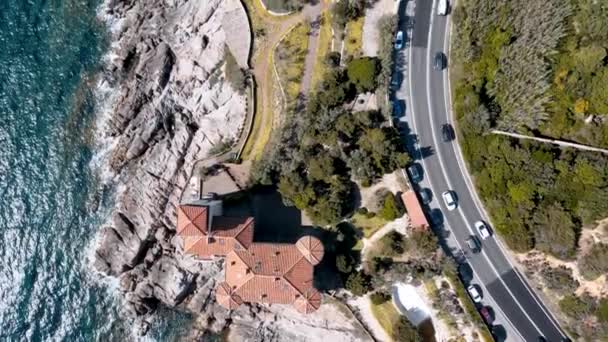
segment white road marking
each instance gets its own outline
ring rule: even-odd
[[[429,34],[427,40],[427,61],[426,65],[427,91],[427,102],[431,127],[432,136],[435,146],[439,146],[435,131],[435,125],[432,113],[433,111],[430,96],[431,92],[430,85],[431,53],[431,44],[432,38],[434,17],[433,12],[436,2],[433,0],[431,14]],[[526,317],[538,332],[540,335],[542,332],[521,305],[517,299],[510,290],[491,261],[484,249],[481,249],[481,254],[504,287]],[[437,155],[442,173],[450,189],[454,188],[447,174],[446,169],[441,156],[441,150],[437,147]],[[472,235],[476,235],[472,228],[468,224],[468,222],[460,205],[458,205],[457,210],[461,217],[467,229]],[[505,317],[509,322],[517,333],[523,338],[516,326],[513,324],[505,314]],[[499,304],[498,306],[502,312]]]

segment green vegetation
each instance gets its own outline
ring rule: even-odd
[[[379,216],[389,221],[395,220],[399,217],[404,216],[405,210],[402,205],[400,200],[396,198],[396,197],[392,192],[388,192],[384,197],[381,210],[378,213]]]
[[[358,209],[357,212],[351,217],[351,221],[355,226],[363,230],[364,237],[368,238],[372,236],[375,232],[384,226],[387,222],[384,218],[372,212],[361,213]]]
[[[567,315],[571,336],[575,339],[579,339],[587,341],[604,341],[608,333],[608,297],[599,298],[599,300],[587,293],[580,294],[582,295],[571,294],[564,296],[559,302],[559,307],[566,317]]]
[[[346,25],[346,35],[344,39],[345,45],[345,52],[348,56],[359,57],[362,53],[362,39],[363,31],[364,17],[362,16],[352,21],[349,21]]]
[[[267,9],[279,13],[284,13],[294,11],[301,10],[304,5],[311,2],[310,0],[253,0],[256,1],[262,1]]]
[[[540,268],[540,273],[548,289],[555,291],[559,294],[564,295],[573,293],[580,285],[578,281],[573,278],[571,269],[565,266],[553,267],[548,266]]]
[[[394,326],[393,328],[392,339],[396,342],[422,342],[423,340],[420,334],[416,328],[411,323],[405,316],[401,316]]]
[[[601,243],[597,243],[592,246],[590,250],[582,256],[578,264],[582,275],[585,279],[589,280],[593,280],[600,276],[608,273],[608,244]]]
[[[305,59],[308,48],[308,35],[310,31],[310,25],[307,22],[299,24],[288,33],[276,48],[275,57],[279,79],[283,86],[286,96],[287,106],[294,106],[300,91],[301,81],[303,76]]]
[[[535,247],[564,260],[575,257],[581,225],[603,217],[608,210],[608,158],[602,155],[562,149],[489,134],[489,130],[495,128],[576,140],[585,135],[601,138],[591,125],[581,124],[583,117],[574,113],[577,96],[568,101],[568,94],[583,94],[570,87],[575,85],[586,88],[603,89],[595,81],[575,76],[573,69],[565,68],[564,61],[579,57],[587,64],[584,68],[598,75],[598,68],[607,68],[607,60],[597,60],[602,54],[598,48],[588,49],[591,45],[607,44],[608,40],[599,38],[608,36],[608,10],[592,0],[570,0],[529,1],[523,0],[480,1],[464,0],[454,9],[454,38],[451,58],[454,107],[463,139],[461,146],[474,177],[480,194],[492,218],[495,227],[512,249],[523,253]],[[579,101],[576,111],[598,111],[604,100],[586,95],[585,101]],[[608,99],[608,90],[602,93]]]
[[[241,94],[243,94],[246,88],[246,74],[244,70],[240,68],[236,61],[235,57],[232,54],[227,46],[225,46],[224,50],[225,72],[226,78],[228,82],[234,90]]]
[[[376,112],[349,112],[343,105],[352,101],[357,93],[354,82],[343,69],[334,69],[326,74],[317,91],[313,93],[305,111],[288,113],[281,134],[273,145],[274,149],[266,155],[262,163],[256,164],[255,177],[261,183],[278,183],[278,187],[285,201],[306,212],[315,223],[322,225],[333,225],[339,222],[353,211],[352,198],[354,185],[350,179],[360,181],[365,187],[382,176],[406,165],[410,158],[404,151],[397,132],[394,128],[385,126],[383,116]]]
[[[325,62],[329,54],[331,53],[332,36],[331,17],[328,9],[322,13],[320,21],[319,36],[317,46],[317,50],[315,62],[313,69],[311,84],[311,89],[315,89],[321,81],[328,68]]]
[[[357,92],[362,93],[374,90],[376,87],[376,79],[378,72],[378,63],[377,59],[368,57],[353,59],[348,63],[346,72],[349,79],[356,88]]]
[[[387,292],[382,290],[374,292],[370,295],[370,299],[373,304],[376,305],[380,305],[387,302],[391,300],[391,295]]]
[[[332,17],[337,29],[342,31],[346,25],[349,21],[353,21],[359,18],[363,15],[366,3],[366,0],[347,0],[341,1],[335,3],[332,8]]]
[[[377,94],[377,98],[384,98],[388,92],[388,86],[392,70],[393,62],[393,40],[395,36],[397,27],[397,16],[383,16],[378,22],[378,28],[380,35],[380,42],[378,54],[378,57],[380,61],[380,72],[378,76],[378,80],[379,88]],[[388,117],[390,117],[391,110],[388,103],[383,106],[383,113]]]
[[[388,335],[393,337],[394,333],[394,327],[397,323],[401,316],[397,311],[391,301],[388,301],[381,304],[374,304],[372,301],[371,309],[374,316]]]
[[[358,296],[363,296],[368,292],[372,290],[372,285],[370,276],[363,272],[352,272],[348,277],[345,286],[346,289],[352,292],[353,295]]]

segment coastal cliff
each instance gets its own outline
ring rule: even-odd
[[[176,207],[194,161],[207,157],[213,146],[229,140],[236,141],[244,125],[247,108],[247,98],[231,87],[224,74],[225,49],[229,48],[240,66],[246,67],[251,41],[232,25],[248,26],[243,6],[236,0],[213,0],[199,1],[177,0],[111,0],[102,8],[103,14],[113,27],[111,34],[112,43],[105,78],[117,92],[110,116],[99,129],[105,138],[113,141],[108,159],[109,168],[118,186],[115,205],[110,220],[99,230],[93,266],[107,276],[118,278],[127,314],[146,325],[159,305],[185,310],[198,315],[197,323],[200,328],[218,332],[230,326],[230,340],[319,340],[328,338],[333,341],[364,340],[367,336],[357,323],[332,305],[325,305],[314,315],[304,316],[289,307],[246,305],[230,312],[215,302],[214,289],[223,279],[223,260],[201,261],[182,253],[180,244],[175,235]],[[232,32],[239,32],[236,43],[229,43]]]

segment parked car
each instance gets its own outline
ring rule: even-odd
[[[467,288],[467,290],[472,299],[475,303],[480,303],[482,299],[481,293],[479,291],[476,285],[469,285]]]
[[[400,87],[402,81],[402,77],[401,73],[397,72],[394,72],[391,79],[391,87],[396,90],[397,89]]]
[[[395,44],[394,46],[396,50],[399,50],[403,48],[404,41],[403,37],[403,33],[402,31],[398,31],[396,35]]]
[[[403,100],[394,100],[393,103],[393,115],[397,117],[400,117],[404,115],[405,111],[405,104]]]
[[[407,167],[407,171],[412,181],[413,182],[417,183],[418,182],[422,179],[422,174],[421,174],[419,165],[414,163],[415,164],[412,164]]]
[[[448,0],[439,0],[437,6],[437,15],[442,16],[444,16],[448,14]]]
[[[473,253],[477,253],[481,251],[480,243],[475,235],[470,235],[465,241],[468,247]]]
[[[443,53],[441,52],[436,52],[434,59],[433,68],[436,70],[443,70],[445,67],[445,57]]]
[[[423,205],[424,203],[425,205],[431,202],[432,198],[431,190],[426,188],[424,188],[419,191],[419,193],[420,199]]]
[[[449,190],[442,193],[442,197],[447,208],[447,209],[451,211],[456,209],[457,207],[456,195],[451,191]]]
[[[451,125],[449,124],[443,124],[442,127],[442,137],[444,142],[448,142],[453,140],[455,136],[454,133],[454,131]]]
[[[482,221],[478,221],[474,223],[474,225],[477,231],[479,232],[479,236],[484,240],[491,236],[490,232],[486,224]]]
[[[479,311],[481,316],[488,325],[492,325],[493,321],[493,318],[489,309],[485,306],[482,306]]]

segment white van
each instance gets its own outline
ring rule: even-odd
[[[437,9],[437,15],[445,16],[448,12],[448,0],[438,0]]]

